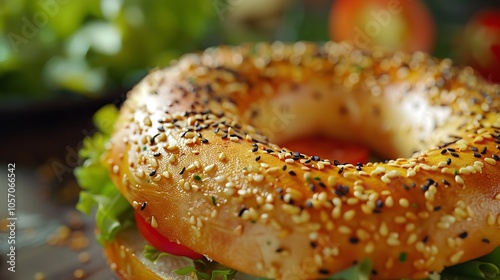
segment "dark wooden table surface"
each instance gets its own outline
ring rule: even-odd
[[[116,279],[103,257],[102,249],[93,236],[93,220],[76,211],[71,203],[61,203],[56,197],[45,191],[36,170],[32,168],[24,168],[18,164],[15,171],[16,177],[16,209],[15,252],[16,260],[14,273],[7,269],[11,266],[7,263],[10,246],[6,241],[11,231],[5,230],[5,217],[7,217],[7,162],[0,162],[0,166],[5,168],[0,174],[0,216],[3,220],[0,232],[0,279],[12,280],[17,279],[36,279],[36,275],[43,275],[45,279],[76,279],[75,273],[83,272],[83,279],[101,280]]]
[[[103,280],[116,279],[103,256],[102,249],[93,237],[94,225],[93,219],[76,211],[74,206],[78,198],[79,188],[72,173],[74,167],[78,166],[77,152],[82,143],[82,139],[93,131],[92,116],[96,110],[105,104],[118,102],[121,92],[96,100],[82,100],[81,98],[43,102],[24,103],[18,106],[2,104],[0,108],[0,174],[0,279],[12,280],[17,279],[36,279],[35,276],[43,276],[38,279],[77,279],[74,274],[83,272],[82,279]],[[10,232],[6,228],[8,209],[7,192],[8,186],[7,175],[8,163],[15,163],[16,192],[15,218],[17,216],[15,235],[16,245],[16,262],[15,273],[9,271],[8,254],[11,244],[7,243]],[[83,262],[79,259],[88,257],[88,261]]]

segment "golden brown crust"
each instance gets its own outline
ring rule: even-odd
[[[454,69],[449,60],[436,60],[422,53],[408,54],[401,53],[387,54],[354,50],[346,44],[327,43],[321,46],[300,42],[290,45],[279,43],[212,48],[200,54],[186,55],[169,68],[154,71],[132,90],[121,111],[107,158],[112,179],[131,204],[162,234],[235,269],[255,275],[281,279],[307,279],[324,277],[366,258],[372,258],[374,278],[424,277],[430,272],[486,254],[500,244],[500,167],[499,160],[500,110],[499,86],[488,84],[473,74],[470,68]],[[387,162],[352,165],[302,154],[273,144],[297,136],[312,133],[320,133],[366,144],[383,156],[394,159]]]

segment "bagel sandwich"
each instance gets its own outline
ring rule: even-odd
[[[276,43],[212,48],[200,54],[188,54],[166,69],[155,70],[132,90],[119,113],[109,105],[96,114],[96,126],[102,131],[85,140],[80,155],[86,161],[74,171],[83,190],[77,208],[86,213],[96,210],[97,237],[102,244],[111,267],[124,279],[260,279],[496,279],[499,275],[500,260],[497,218],[500,213],[495,148],[498,87],[484,82],[469,69],[457,70],[447,60],[441,61],[422,54],[382,54],[378,51],[344,50],[331,42],[322,45],[301,42],[293,44]],[[378,163],[350,164],[303,154],[275,144],[294,137],[319,132],[353,141],[359,139],[384,157],[397,159]],[[289,108],[296,118],[281,130],[273,124],[273,108]],[[404,115],[413,108],[414,118]],[[353,136],[360,128],[363,134]]]

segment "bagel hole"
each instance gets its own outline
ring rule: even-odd
[[[312,135],[295,137],[284,141],[277,142],[279,145],[292,151],[297,152],[309,156],[315,156],[332,161],[336,160],[342,163],[346,163],[357,164],[358,162],[365,163],[372,161],[378,161],[380,158],[372,153],[372,151],[365,145],[348,141],[342,140],[322,134],[316,134]]]
[[[248,114],[250,124],[264,135],[268,141],[308,155],[314,155],[320,149],[312,149],[317,143],[309,140],[315,137],[322,139],[337,139],[366,146],[375,156],[368,161],[379,161],[411,157],[428,148],[455,140],[450,134],[451,128],[442,125],[450,120],[451,110],[448,106],[435,106],[425,97],[425,93],[415,89],[412,93],[405,91],[403,84],[397,84],[386,89],[383,97],[372,95],[364,96],[362,92],[350,92],[349,89],[337,88],[331,90],[326,87],[320,99],[314,97],[318,95],[318,91],[312,91],[306,86],[297,89],[290,86],[283,85],[280,89],[282,93],[270,99],[263,99],[258,102],[253,103],[248,112],[259,112],[254,114]],[[325,158],[333,161],[337,155],[327,154]],[[304,142],[296,147],[293,142]],[[406,93],[403,99],[402,92]]]

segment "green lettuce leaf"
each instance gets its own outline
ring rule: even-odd
[[[330,280],[349,280],[353,279],[362,280],[369,280],[370,278],[371,273],[372,269],[372,263],[370,259],[364,259],[364,260],[357,264],[347,269],[337,273],[325,279]]]
[[[231,280],[236,275],[237,271],[214,261],[210,261],[205,259],[200,259],[194,260],[188,259],[192,261],[192,265],[176,270],[175,273],[179,275],[189,275],[193,273],[197,275],[197,279],[202,280]],[[143,253],[146,258],[151,261],[155,262],[163,256],[168,256],[169,254],[161,251],[150,245],[145,245]]]
[[[148,244],[146,244],[143,253],[145,258],[152,262],[156,262],[160,257],[165,256],[170,254],[163,252]]]
[[[232,280],[238,271],[231,268],[225,266],[217,262],[203,259],[199,259],[197,260],[193,260],[193,265],[185,267],[181,269],[175,271],[176,274],[181,275],[188,275],[194,272],[199,280]]]
[[[120,230],[132,224],[133,224],[133,212],[132,208],[128,202],[119,192],[110,179],[108,172],[102,161],[102,157],[105,151],[105,144],[108,142],[113,130],[113,125],[116,120],[118,115],[118,111],[114,105],[106,105],[95,113],[93,120],[98,131],[84,139],[82,148],[79,152],[79,156],[83,160],[83,164],[75,169],[74,173],[78,183],[82,189],[76,208],[86,214],[90,216],[95,209],[96,224],[99,229],[97,238],[100,242],[111,241]]]
[[[234,275],[239,275],[238,278],[257,280],[266,280],[267,278],[253,276],[242,273],[214,261],[202,260],[194,260],[193,265],[185,267],[174,272],[180,275],[187,275],[194,273],[197,275],[198,279],[213,280],[220,280],[218,279],[228,280],[233,279]],[[372,267],[371,260],[366,259],[352,267],[325,278],[325,280],[369,280],[371,275]]]
[[[469,261],[450,267],[446,268],[441,274],[441,280],[459,280],[464,279],[470,280],[481,279],[500,280],[500,247],[498,247],[490,253],[474,260]]]

